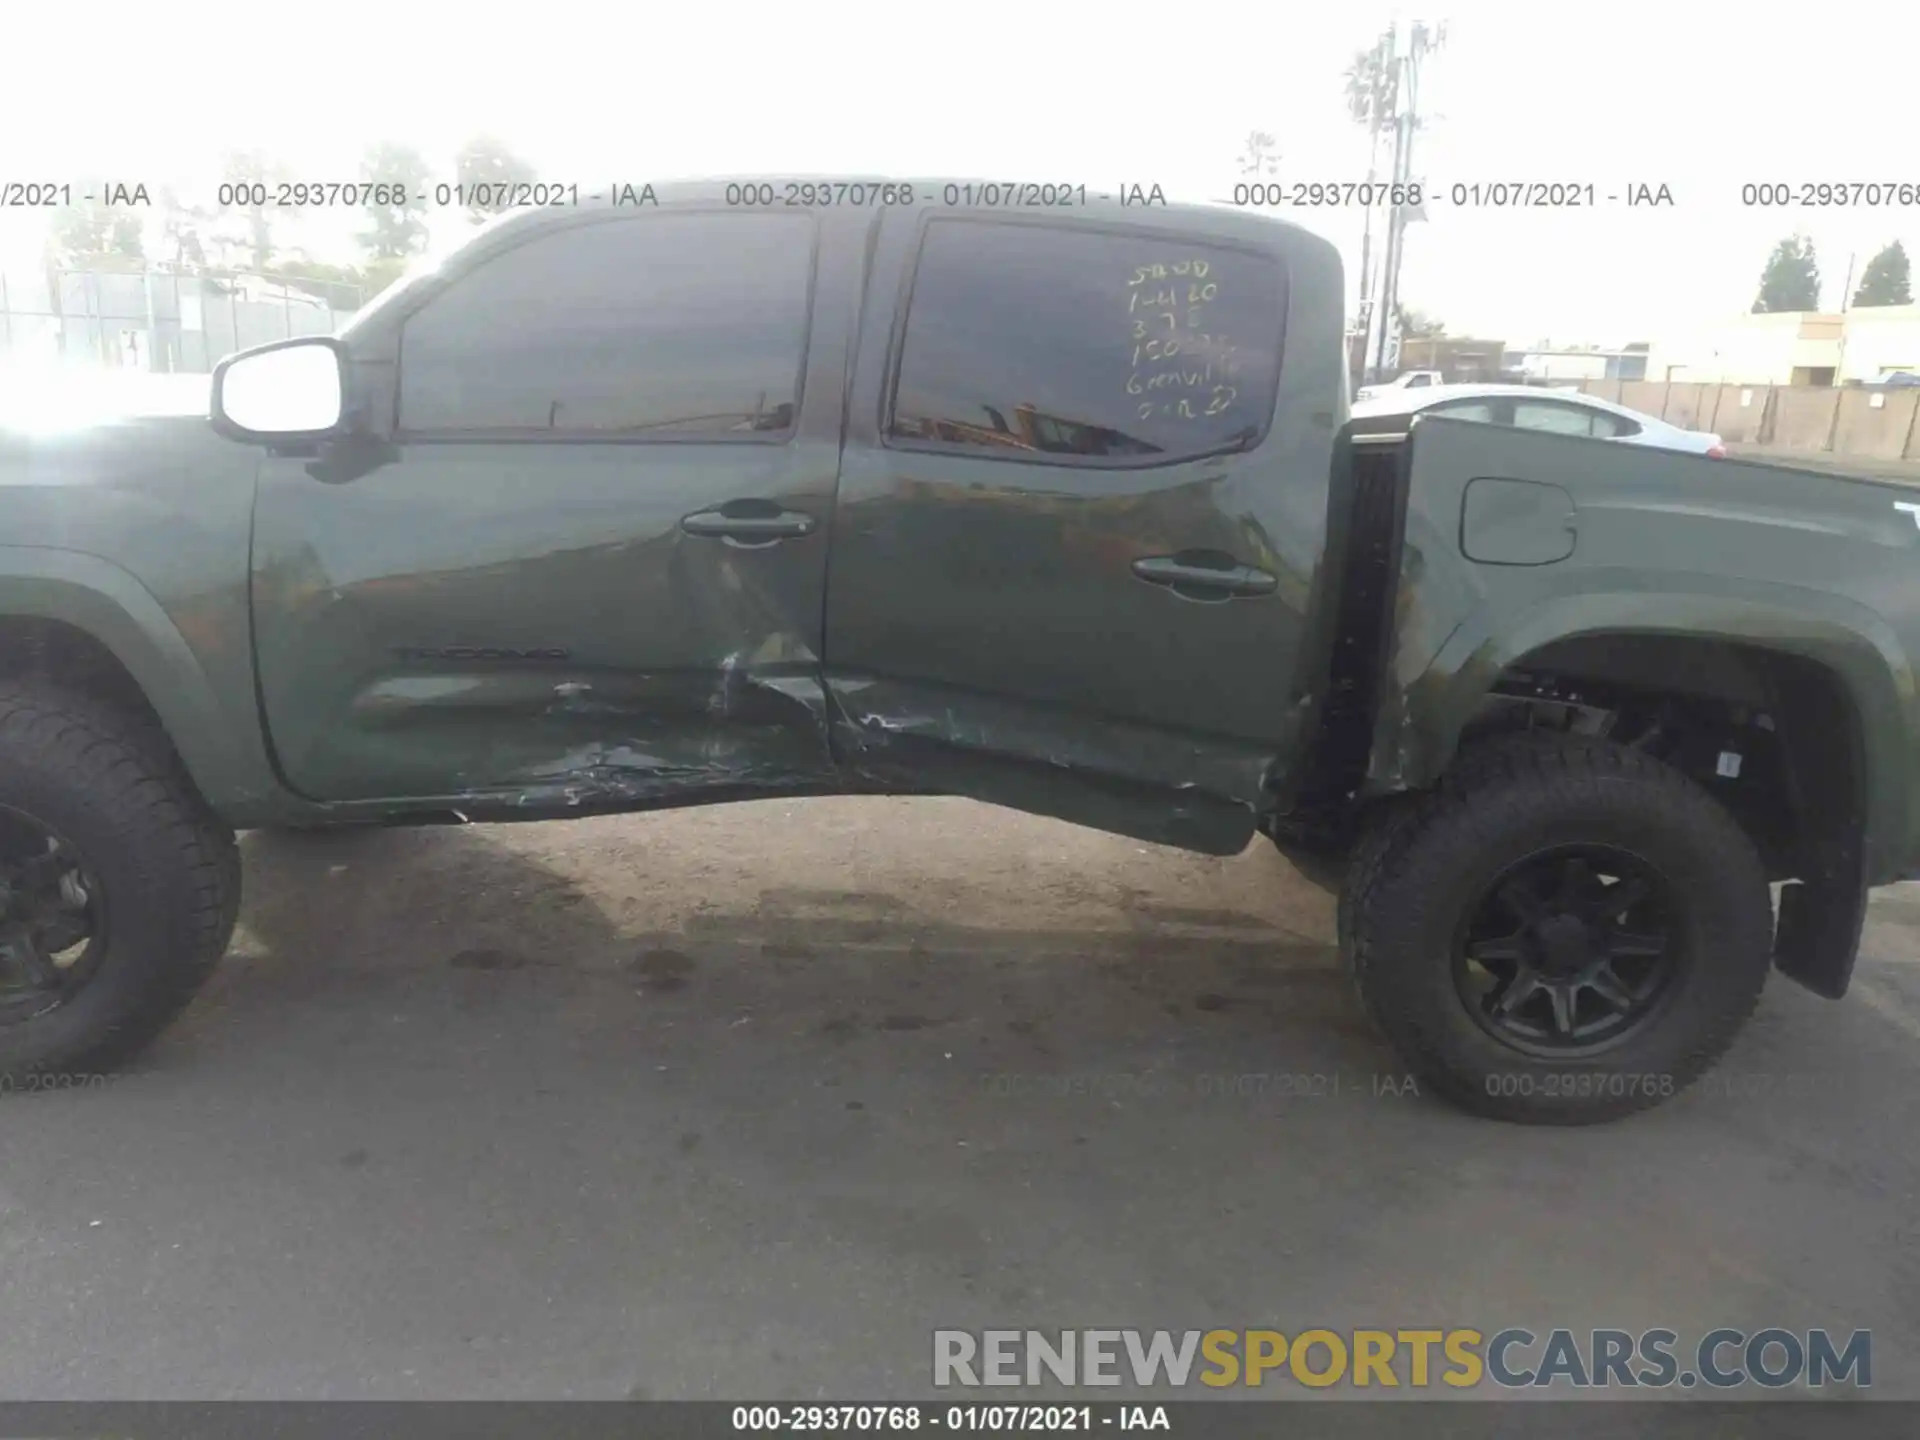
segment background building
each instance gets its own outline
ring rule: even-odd
[[[1643,342],[1614,350],[1541,346],[1521,350],[1507,349],[1502,364],[1503,370],[1511,377],[1529,381],[1575,381],[1609,379],[1634,380],[1645,378],[1649,346]]]
[[[1439,370],[1447,382],[1494,382],[1500,380],[1505,346],[1504,341],[1445,336],[1402,339],[1397,363],[1391,374],[1412,370]]]
[[[1797,312],[1740,316],[1687,333],[1666,336],[1655,343],[1645,372],[1647,379],[1757,385],[1824,386],[1880,382],[1896,371],[1920,372],[1920,305],[1857,308],[1841,313]]]
[[[1838,370],[1841,383],[1875,383],[1894,373],[1920,373],[1920,305],[1855,308],[1846,313]]]

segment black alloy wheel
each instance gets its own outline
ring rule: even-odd
[[[1454,950],[1454,983],[1473,1016],[1492,1036],[1529,1054],[1567,1058],[1596,1053],[1618,1043],[1658,1014],[1684,964],[1684,942],[1670,885],[1645,859],[1612,847],[1590,844],[1563,846],[1529,857],[1500,874],[1468,913]]]
[[[104,893],[73,846],[47,827],[16,810],[0,806],[0,1026],[36,1019],[73,999],[95,975],[106,948]]]
[[[1614,1119],[1679,1094],[1723,1054],[1758,1000],[1772,963],[1774,917],[1765,864],[1755,842],[1729,810],[1690,777],[1650,755],[1600,739],[1567,735],[1490,736],[1465,745],[1433,789],[1382,804],[1355,848],[1341,905],[1341,939],[1361,1000],[1424,1086],[1474,1114],[1523,1123],[1588,1124]]]

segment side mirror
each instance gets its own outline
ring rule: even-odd
[[[214,369],[210,411],[215,429],[231,438],[247,441],[320,438],[339,430],[346,408],[346,365],[344,347],[332,336],[308,336],[264,344],[227,357]]]

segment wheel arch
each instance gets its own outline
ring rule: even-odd
[[[238,717],[225,705],[204,663],[174,620],[136,576],[109,561],[77,552],[25,547],[0,548],[0,673],[19,676],[41,675],[125,707],[137,707],[163,734],[204,800],[219,811],[265,801],[270,792],[250,686],[244,697],[246,712]],[[220,642],[240,645],[250,674],[251,635],[223,635]]]
[[[1463,624],[1413,678],[1392,677],[1378,713],[1363,793],[1371,798],[1432,787],[1451,765],[1461,744],[1500,696],[1542,671],[1613,682],[1646,693],[1781,710],[1784,758],[1809,797],[1845,796],[1846,805],[1825,804],[1829,828],[1852,824],[1866,885],[1899,880],[1911,865],[1916,699],[1914,671],[1896,637],[1882,619],[1833,596],[1796,592],[1790,604],[1733,596],[1638,594],[1601,597],[1582,595],[1538,606],[1511,628],[1479,632]],[[1846,744],[1830,746],[1836,727]]]

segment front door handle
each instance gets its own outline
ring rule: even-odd
[[[716,510],[699,512],[682,518],[681,527],[685,533],[702,538],[718,538],[732,545],[748,548],[757,548],[811,534],[817,524],[813,516],[804,513],[784,510],[771,501],[732,501]]]
[[[1182,598],[1213,602],[1268,595],[1275,591],[1278,583],[1274,575],[1217,551],[1184,551],[1174,555],[1142,558],[1132,562],[1133,574],[1146,582],[1169,589]]]

